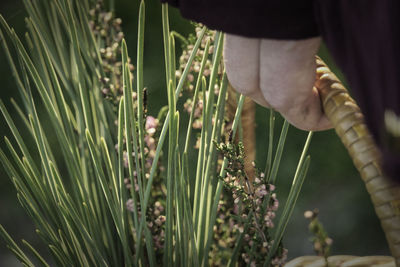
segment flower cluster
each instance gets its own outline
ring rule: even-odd
[[[102,87],[101,91],[104,96],[112,101],[116,107],[123,93],[122,82],[122,73],[121,50],[121,42],[124,37],[121,27],[122,19],[114,17],[114,13],[105,11],[103,0],[98,0],[94,7],[89,11],[90,17],[89,25],[94,35],[94,37],[98,42],[102,62],[102,66],[104,70],[105,76],[100,78],[100,82]],[[131,64],[129,64],[130,71],[134,71],[134,66]],[[93,55],[94,58],[97,55]],[[130,58],[128,60],[130,63]]]
[[[147,213],[147,226],[152,234],[152,241],[154,245],[154,251],[158,257],[160,260],[162,257],[164,247],[165,235],[165,224],[166,218],[164,214],[165,210],[164,205],[160,201],[156,201],[153,205],[148,208]],[[126,203],[126,207],[128,211],[133,212],[134,208],[134,202],[132,198],[129,198]],[[138,205],[139,218],[141,214],[140,209],[140,205]],[[136,229],[132,229],[134,233]]]
[[[323,256],[327,263],[327,259],[330,255],[331,246],[333,242],[333,241],[328,235],[324,229],[322,224],[318,219],[319,209],[315,209],[312,211],[309,210],[304,213],[305,218],[310,220],[309,229],[313,236],[311,240],[313,243],[314,250],[317,255],[319,256]]]
[[[184,110],[189,113],[191,113],[194,107],[194,120],[192,126],[195,129],[201,129],[203,123],[201,115],[203,111],[203,92],[199,92],[196,106],[193,106],[193,96],[195,83],[201,68],[201,63],[206,47],[206,43],[210,41],[210,45],[208,51],[209,56],[212,56],[214,48],[214,40],[215,32],[207,29],[205,39],[204,37],[193,61],[183,88],[188,96],[184,105]],[[200,24],[195,24],[195,29],[196,35],[190,34],[188,38],[184,40],[182,47],[182,54],[179,59],[179,65],[178,69],[175,73],[176,79],[180,78],[192,52],[197,38],[199,36],[203,26]],[[210,76],[212,63],[210,59],[207,58],[202,76],[206,77]],[[219,89],[219,85],[218,81],[214,87],[214,93],[218,95]]]
[[[203,124],[201,118],[202,113],[204,104],[203,105],[202,93],[199,93],[200,96],[198,100],[197,101],[194,112],[194,120],[192,126],[195,129],[201,129]],[[193,102],[191,98],[188,98],[184,104],[184,109],[186,112],[190,114],[192,112],[193,106]]]
[[[145,141],[145,154],[146,158],[145,163],[145,168],[149,171],[150,171],[156,152],[156,143],[157,145],[156,138],[157,128],[159,127],[159,123],[158,119],[157,119],[152,116],[146,116],[145,126],[146,134],[144,141]]]
[[[207,30],[206,37],[202,39],[201,44],[198,50],[191,66],[189,72],[185,86],[189,91],[193,91],[194,87],[193,83],[195,80],[195,76],[200,72],[202,58],[205,52],[206,44],[209,40],[210,44],[208,51],[209,56],[213,54],[214,46],[213,47],[215,32],[213,31]],[[190,34],[188,38],[184,42],[182,46],[182,54],[179,59],[179,65],[178,69],[175,73],[176,78],[180,78],[185,67],[193,50],[196,40],[199,36],[203,26],[200,24],[195,24],[195,32],[196,36]],[[207,59],[204,70],[203,75],[206,77],[210,76],[212,63],[210,59]]]
[[[226,170],[227,174],[223,180],[225,187],[231,194],[232,198],[231,213],[234,219],[234,224],[233,229],[237,229],[237,234],[243,234],[244,241],[241,253],[241,258],[243,262],[252,266],[257,266],[265,261],[265,258],[271,248],[273,241],[270,234],[270,229],[274,227],[274,223],[275,213],[280,205],[275,192],[274,194],[275,186],[265,181],[265,174],[253,166],[255,169],[256,175],[253,181],[250,181],[244,169],[244,158],[245,158],[243,145],[239,142],[237,145],[229,143],[216,144],[218,149],[228,161]],[[279,248],[272,259],[273,266],[280,266],[286,261],[287,255],[287,251],[280,242]]]
[[[153,239],[153,243],[157,254],[157,251],[161,255],[164,245],[165,234],[164,227],[166,219],[165,215],[163,215],[165,209],[161,202],[157,201],[154,204],[154,208],[150,208],[148,217],[152,219],[148,221],[148,226],[152,233]]]
[[[222,194],[221,198],[218,205],[216,222],[213,229],[213,237],[215,241],[212,245],[210,253],[210,266],[216,267],[223,266],[227,266],[228,261],[231,256],[231,252],[235,245],[238,236],[241,230],[243,233],[243,229],[239,228],[235,221],[234,216],[237,216],[238,205],[231,205],[231,197],[227,194]]]

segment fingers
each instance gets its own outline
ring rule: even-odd
[[[231,84],[238,92],[251,98],[260,105],[269,106],[263,96],[259,87],[259,77],[260,39],[252,38],[247,38],[235,35],[227,34],[225,35],[224,50],[224,60],[226,73]]]
[[[277,40],[263,39],[260,44],[260,87],[265,99],[270,103],[273,108],[283,112],[297,104],[304,102],[311,95],[315,79],[315,56],[318,50],[321,40],[320,38],[309,38],[311,39],[293,41],[283,40]]]
[[[329,120],[322,111],[321,102],[318,90],[314,87],[312,90],[311,96],[309,97],[307,102],[301,105],[297,105],[287,111],[288,112],[281,113],[283,117],[289,121],[293,125],[297,128],[308,131],[320,131],[330,129],[333,127]]]
[[[324,130],[332,127],[329,121],[324,115],[319,96],[318,90],[314,88],[315,76],[315,56],[318,50],[321,40],[320,38],[312,38],[304,40],[290,41],[247,38],[234,35],[226,34],[224,48],[224,58],[227,75],[232,86],[239,92],[250,97],[260,105],[273,108],[279,112],[292,124],[299,129],[308,130]]]
[[[315,57],[322,39],[318,37],[302,40],[291,41],[285,40],[276,40],[262,39],[260,45],[260,88],[263,95],[266,100],[272,107],[278,111],[292,124],[299,129],[308,130],[323,130],[332,128],[331,124],[324,114],[321,103],[318,91],[314,88],[316,63],[315,62]]]

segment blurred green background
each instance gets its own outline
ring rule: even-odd
[[[303,216],[305,210],[317,208],[320,210],[320,218],[329,234],[334,240],[332,254],[374,255],[389,254],[388,248],[378,220],[373,210],[371,202],[363,184],[347,153],[333,130],[315,133],[310,149],[312,159],[310,169],[296,208],[285,235],[284,244],[289,250],[289,258],[313,253],[312,246],[309,240],[308,223]],[[158,0],[146,1],[145,72],[145,84],[149,93],[149,115],[156,115],[159,108],[166,103],[166,98],[161,22],[161,9]],[[40,247],[40,241],[34,232],[34,226],[17,201],[15,190],[1,165],[0,170],[0,222],[16,240],[26,239],[35,246]],[[307,133],[290,127],[278,177],[277,191],[280,202],[284,203]],[[123,26],[131,57],[135,63],[138,0],[116,0],[116,15],[123,20]],[[21,36],[24,32],[24,20],[25,14],[21,0],[0,0],[0,12]],[[16,87],[6,60],[4,52],[0,49],[0,72],[1,98],[14,116],[16,117],[9,102],[10,97],[18,98]],[[256,119],[257,127],[257,160],[262,168],[265,161],[267,148],[267,110],[258,106]],[[194,30],[189,22],[181,17],[176,9],[170,7],[170,18],[171,28],[185,36]],[[20,266],[6,247],[2,239],[0,242],[0,266]],[[326,49],[322,46],[320,55],[337,74],[339,72]],[[11,136],[4,119],[0,117],[0,136]],[[276,136],[279,136],[279,130],[282,120],[277,119]],[[3,139],[1,137],[0,146],[5,147]],[[42,247],[40,251],[47,250]]]

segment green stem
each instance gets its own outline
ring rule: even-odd
[[[275,184],[276,183],[277,173],[279,168],[284,146],[286,141],[287,132],[288,132],[289,125],[288,121],[284,120],[284,124],[283,124],[276,152],[274,160],[270,174],[267,179],[267,183]]]
[[[273,109],[270,109],[269,112],[270,112],[269,123],[269,131],[268,146],[267,159],[264,173],[265,177],[265,181],[270,176],[272,160],[273,142],[274,137],[274,133],[275,115]]]
[[[169,121],[169,136],[168,157],[167,182],[166,180],[167,188],[166,213],[165,245],[164,258],[164,266],[173,266],[173,227],[174,221],[173,202],[175,191],[173,186],[174,172],[175,168],[174,167],[175,160],[174,159],[175,146],[176,144],[175,119],[173,116]],[[176,114],[176,107],[174,91],[172,81],[170,81],[168,89],[169,114]]]
[[[274,256],[281,241],[285,230],[293,211],[298,197],[303,183],[305,179],[308,168],[310,161],[310,157],[306,155],[310,144],[313,133],[310,131],[306,140],[300,159],[298,163],[293,181],[292,186],[289,193],[288,198],[276,229],[273,240],[274,240],[273,244],[267,255],[264,267],[269,266],[273,256]]]
[[[144,160],[145,162],[144,154],[144,136],[145,132],[144,125],[144,113],[143,115],[144,107],[143,99],[144,97],[143,72],[143,66],[144,44],[144,38],[145,16],[145,2],[142,0],[140,4],[139,13],[138,29],[137,58],[137,66],[136,64],[137,71],[137,106],[138,122],[139,144],[139,154],[141,155],[140,162],[142,177],[142,181],[143,188],[139,188],[143,193],[146,186],[146,182],[145,167]]]

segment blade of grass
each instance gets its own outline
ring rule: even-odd
[[[35,115],[35,119],[32,115],[29,115],[29,120],[31,124],[32,129],[34,130],[34,134],[35,142],[37,146],[41,160],[42,166],[44,170],[45,174],[46,179],[47,177],[47,182],[53,198],[55,202],[58,202],[58,197],[56,193],[55,183],[54,182],[54,178],[50,170],[48,153],[43,141],[43,134],[40,128],[41,128],[38,121],[38,119]]]
[[[44,259],[37,251],[34,247],[25,240],[22,240],[22,242],[32,253],[41,264],[41,265],[46,267],[50,267],[50,266]]]
[[[103,162],[104,162],[108,171],[108,174],[111,180],[111,183],[113,187],[113,190],[111,190],[111,198],[113,199],[114,205],[113,209],[115,209],[116,222],[114,222],[117,228],[120,232],[120,237],[123,249],[123,254],[126,262],[128,266],[131,265],[130,251],[127,236],[124,234],[128,231],[125,228],[123,212],[123,208],[118,203],[121,197],[120,196],[118,188],[115,174],[115,170],[113,169],[113,165],[111,162],[106,142],[105,142],[104,138],[101,138],[101,145],[103,158]]]
[[[29,259],[26,255],[15,242],[9,235],[1,224],[0,225],[0,235],[9,245],[8,244],[9,249],[11,249],[19,260],[22,261],[20,262],[26,265],[26,266],[33,267],[35,266]]]
[[[141,238],[144,225],[140,229],[137,209],[138,205],[135,194],[135,177],[133,168],[132,151],[132,144],[134,153],[136,172],[137,181],[139,188],[139,196],[141,212],[143,220],[145,222],[146,215],[144,205],[143,195],[144,187],[142,183],[142,173],[139,168],[141,167],[139,160],[140,155],[138,147],[138,140],[136,128],[137,123],[133,107],[132,87],[129,68],[127,47],[125,40],[123,40],[121,49],[122,53],[123,75],[124,87],[124,91],[125,119],[125,132],[128,160],[128,167],[131,184],[132,186],[131,195],[134,205],[134,221],[135,229],[140,230],[136,232],[136,251],[139,252],[136,256],[136,264],[139,264],[140,258],[143,252],[142,247]],[[152,252],[151,250],[147,245],[148,253],[150,256]]]
[[[168,8],[168,4],[163,3],[165,4],[162,4],[162,23],[163,33],[164,53],[165,68],[166,76],[166,86],[168,89],[169,85],[169,81],[172,79],[171,74],[170,50],[170,37],[169,23]]]
[[[12,57],[6,41],[2,31],[0,30],[0,40],[7,59],[9,65],[11,69],[11,72],[16,82],[17,86],[20,91],[23,91],[20,89],[24,88],[13,59]],[[3,21],[5,21],[4,20],[0,14],[0,20]]]
[[[203,102],[204,107],[203,113],[202,138],[201,143],[202,141],[203,148],[199,147],[201,148],[201,155],[199,150],[199,157],[196,174],[195,197],[194,202],[194,220],[198,236],[200,232],[199,226],[201,225],[198,221],[202,220],[201,215],[201,207],[202,203],[199,199],[203,199],[204,191],[203,191],[209,184],[204,181],[208,178],[205,174],[206,168],[206,160],[204,160],[208,154],[210,147],[213,147],[212,140],[212,119],[214,104],[214,88],[222,55],[223,39],[223,34],[220,34],[218,40],[215,50],[210,77],[207,94],[206,101]],[[202,244],[202,239],[197,236],[197,241],[200,242],[198,245]],[[199,161],[203,161],[201,165],[199,165]],[[199,195],[196,196],[197,191]]]
[[[174,162],[175,164],[174,156],[176,141],[176,133],[174,128],[176,124],[175,117],[171,117],[169,121],[169,134],[168,157],[167,178],[166,182],[167,188],[166,213],[165,244],[164,246],[166,249],[164,253],[164,266],[173,266],[173,228],[174,222],[173,201],[175,192],[175,188],[173,187],[174,171]],[[169,114],[176,114],[176,106],[174,90],[172,81],[170,81],[168,88],[168,94]]]
[[[128,247],[127,240],[125,240],[125,231],[121,227],[121,222],[119,218],[120,216],[117,212],[119,206],[111,193],[103,171],[101,166],[101,162],[98,155],[99,153],[96,148],[93,140],[88,129],[85,132],[92,159],[95,167],[96,173],[101,185],[107,205],[112,216],[113,221],[115,225],[118,235],[122,243],[125,247],[125,250],[128,251]],[[125,259],[129,261],[129,258],[127,254]],[[110,238],[111,241],[114,238]]]
[[[63,254],[58,248],[53,245],[49,245],[49,249],[53,256],[53,257],[56,261],[59,266],[71,266],[75,265],[68,259],[69,260],[64,260],[63,256],[62,256]]]
[[[198,75],[194,92],[194,95],[192,101],[192,108],[189,119],[187,131],[185,144],[184,148],[184,152],[188,153],[189,143],[193,127],[192,126],[194,119],[194,115],[196,108],[196,107],[198,100],[198,95],[200,87],[202,84],[203,74],[205,67],[205,65],[207,61],[210,42],[211,41],[207,40],[204,50],[204,52],[202,60],[200,65],[200,69]]]
[[[124,100],[123,97],[120,101],[119,105],[118,120],[118,144],[117,142],[118,150],[118,186],[121,196],[119,199],[120,203],[120,208],[122,212],[124,212],[125,217],[126,215],[125,204],[127,200],[125,184],[124,183],[124,159],[123,154],[124,132],[124,126],[125,122],[124,113]]]
[[[103,256],[104,254],[101,253],[100,250],[94,241],[94,240],[90,235],[90,234],[83,223],[81,219],[78,215],[69,195],[62,195],[63,199],[62,203],[59,204],[60,209],[66,217],[71,219],[72,220],[74,225],[79,229],[79,233],[80,233],[85,243],[89,244],[88,248],[89,247],[91,247],[92,251],[96,257],[97,261],[99,262],[100,266],[108,266],[110,265]]]
[[[274,241],[272,246],[267,255],[266,260],[264,263],[265,267],[269,265],[282,239],[285,230],[294,208],[307,172],[310,162],[310,156],[306,155],[312,138],[313,132],[309,132],[308,136],[305,143],[300,159],[298,163],[291,188],[283,211],[277,226],[273,239]]]
[[[206,136],[206,128],[202,126],[200,140],[200,145],[198,155],[196,172],[195,183],[194,195],[193,210],[193,216],[194,225],[196,230],[198,229],[199,215],[200,197],[202,194],[201,189],[202,191],[202,187],[204,176],[204,167],[203,169],[205,158],[205,152],[204,154],[206,142],[205,140]],[[203,103],[203,108],[206,102],[206,80],[203,76],[202,81]],[[205,122],[206,120],[206,113],[204,109],[203,110],[202,117],[202,121]]]
[[[175,211],[174,215],[176,219],[174,229],[175,227],[175,238],[176,242],[175,257],[175,262],[180,264],[180,266],[184,266],[184,263],[186,259],[185,255],[186,254],[185,244],[187,241],[187,236],[185,232],[184,220],[180,218],[184,218],[183,209],[183,197],[184,191],[180,190],[182,181],[181,170],[179,147],[179,111],[176,111],[174,121],[175,121],[174,126],[175,145],[174,158],[174,186],[175,192],[174,199]]]
[[[138,27],[137,50],[137,63],[136,67],[137,73],[137,106],[138,122],[138,126],[139,142],[140,152],[143,156],[140,160],[141,166],[141,170],[143,182],[142,181],[143,188],[140,189],[143,193],[147,184],[145,172],[144,157],[144,137],[145,133],[144,124],[144,113],[143,115],[144,107],[144,102],[143,104],[144,96],[143,73],[143,66],[144,44],[144,38],[145,16],[145,2],[142,0],[140,4],[139,10]]]
[[[134,188],[135,183],[134,178],[134,170],[132,156],[132,142],[136,142],[136,139],[132,140],[133,132],[131,120],[127,119],[132,117],[133,113],[132,100],[132,94],[130,84],[130,77],[126,67],[128,60],[127,47],[124,39],[121,48],[122,54],[123,76],[123,81],[124,109],[125,127],[124,125],[125,132],[126,144],[128,163],[128,170],[131,184]],[[137,202],[135,194],[135,190],[131,190],[131,197],[134,203],[133,214],[133,218],[135,229],[138,229],[138,223]]]
[[[54,42],[50,41],[50,40],[54,40],[50,35],[47,27],[45,26],[49,24],[40,18],[47,16],[43,14],[38,14],[33,5],[37,2],[28,1],[24,0],[24,5],[34,24],[37,28],[39,33],[44,40],[49,40],[48,42],[45,42],[46,49],[50,54],[52,58],[52,62],[54,66],[57,71],[57,73],[64,84],[69,85],[65,73],[69,73],[64,70],[60,64],[61,60],[58,56],[56,52],[58,46],[54,46],[50,45]],[[57,18],[62,18],[66,14],[65,10],[61,11],[63,12],[59,12],[59,17]]]
[[[7,137],[5,137],[5,141],[8,148],[11,153],[14,161],[17,165],[23,177],[19,176],[19,175],[5,156],[2,151],[2,161],[6,168],[8,168],[11,173],[10,177],[15,177],[18,181],[18,186],[23,189],[20,191],[25,195],[27,200],[39,211],[39,205],[36,203],[44,203],[40,205],[46,208],[44,209],[40,209],[46,212],[45,214],[42,213],[41,216],[46,216],[47,220],[57,224],[57,221],[51,212],[48,212],[45,211],[54,211],[53,207],[51,207],[52,203],[52,196],[47,186],[43,184],[44,180],[42,180],[40,176],[36,176],[31,170],[28,166],[26,160],[21,161],[18,156],[15,150],[11,144]],[[22,177],[25,179],[25,181],[23,181]]]
[[[194,115],[196,108],[200,86],[202,86],[203,96],[205,96],[205,92],[206,84],[204,76],[203,78],[203,74],[205,67],[205,65],[207,61],[210,42],[211,41],[207,40],[204,50],[204,52],[199,71],[196,83],[195,90],[192,102],[192,108],[189,119],[186,137],[184,149],[184,150],[183,154],[188,153],[189,144],[193,127],[192,126],[194,119]],[[189,169],[189,162],[187,162],[187,165],[182,165]],[[190,197],[190,187],[189,185],[188,190],[189,190],[188,194]],[[197,190],[194,195],[198,194]],[[197,189],[199,187],[198,183],[197,185]],[[189,177],[189,175],[188,175],[184,177]],[[190,184],[189,181],[188,184]],[[199,181],[200,183],[200,178]]]
[[[211,202],[212,195],[210,182],[212,174],[211,173],[213,161],[216,154],[216,147],[213,142],[219,142],[219,136],[224,119],[225,107],[225,102],[228,82],[226,73],[224,72],[222,80],[221,87],[217,103],[217,110],[215,116],[215,120],[210,141],[207,146],[211,146],[207,155],[207,159],[206,168],[204,174],[204,184],[203,186],[199,210],[199,222],[197,232],[197,236],[199,243],[199,255],[202,259],[206,254],[202,254],[203,246],[204,248],[208,238],[213,238],[208,236],[208,231],[205,229],[208,229],[210,221],[210,209],[212,205]],[[206,262],[208,261],[205,259],[203,260]]]
[[[94,129],[94,123],[90,107],[89,95],[88,88],[91,88],[87,82],[87,77],[84,65],[82,54],[80,47],[82,47],[81,42],[78,36],[78,31],[76,26],[76,22],[73,10],[72,3],[69,1],[65,1],[67,20],[70,31],[70,35],[74,58],[76,66],[79,71],[77,74],[78,80],[78,86],[81,104],[85,121],[85,128],[88,128],[91,133],[96,133]],[[96,135],[94,140],[99,143],[99,137],[100,136]]]
[[[48,52],[44,46],[43,49],[43,69],[46,65],[49,71],[49,79],[48,83],[54,84],[54,94],[55,101],[52,102],[55,103],[55,107],[59,110],[58,113],[60,117],[60,121],[66,133],[67,140],[70,144],[71,156],[69,157],[71,162],[68,169],[75,170],[79,169],[78,165],[76,161],[79,154],[78,150],[74,150],[77,146],[73,132],[70,113],[68,112],[69,108],[63,92],[59,82],[53,65],[51,62]],[[39,44],[43,45],[46,41],[41,38],[38,33],[40,40]],[[60,103],[60,107],[58,108],[56,103]],[[71,175],[80,175],[76,172]]]
[[[188,249],[189,254],[189,258],[193,259],[186,264],[188,265],[198,267],[199,265],[199,260],[197,251],[196,246],[196,239],[194,227],[193,222],[193,216],[191,208],[189,194],[183,194],[184,200],[184,217],[185,223],[188,229],[188,236],[187,236],[190,240],[190,245]],[[188,158],[187,153],[183,153],[182,174],[183,177],[189,177],[187,165],[188,167]],[[188,186],[185,179],[182,179],[183,185],[181,191],[182,190],[188,187]]]
[[[286,138],[289,126],[289,124],[285,119],[284,121],[279,140],[272,167],[270,174],[270,175],[267,179],[267,183],[275,184],[276,183],[277,173],[279,168],[284,146],[286,142]]]
[[[4,104],[2,100],[0,98],[0,110],[2,113],[13,135],[16,140],[19,147],[23,154],[28,160],[28,161],[33,164],[31,165],[33,169],[36,174],[40,173],[27,147],[26,146],[24,141],[13,121]]]
[[[264,174],[266,180],[269,179],[271,170],[272,158],[273,146],[274,132],[275,116],[274,111],[273,109],[269,109],[270,116],[269,117],[269,129],[268,148],[267,156]]]
[[[156,259],[153,248],[154,248],[153,240],[153,236],[152,236],[150,231],[147,226],[144,229],[144,233],[146,240],[147,251],[149,252],[150,250],[150,253],[147,258],[148,258],[149,263],[150,264],[148,265],[152,267],[157,266],[155,260]],[[128,264],[127,266],[129,266]]]
[[[214,107],[214,99],[215,97],[214,90],[217,79],[220,64],[222,56],[223,46],[223,42],[224,34],[218,34],[218,39],[216,39],[215,49],[215,53],[213,55],[212,67],[209,82],[207,94],[207,103],[205,108],[206,116],[206,122],[203,121],[203,125],[206,129],[206,144],[212,144],[212,121],[213,113],[212,111]],[[212,145],[207,145],[204,154],[208,154],[209,150]],[[204,183],[203,186],[204,189]]]

